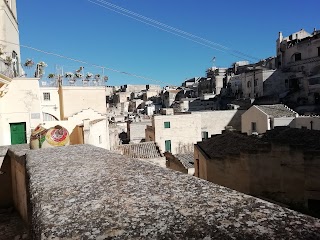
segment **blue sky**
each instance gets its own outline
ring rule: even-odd
[[[45,1],[35,0],[29,1],[17,0],[20,35],[20,43],[26,45],[122,71],[144,76],[164,82],[160,85],[169,84],[180,85],[185,79],[197,76],[204,76],[206,69],[212,66],[211,58],[216,57],[215,65],[219,67],[229,67],[232,63],[244,59],[199,44],[150,26],[94,4],[86,0],[65,0]],[[105,0],[105,2],[112,3],[134,12],[192,34],[260,59],[275,55],[275,42],[281,30],[285,37],[302,28],[310,32],[316,27],[320,29],[319,1],[313,0],[303,4],[301,0],[283,1],[232,0],[228,1],[198,0],[147,0]],[[21,48],[22,62],[27,58],[31,58],[35,61],[45,61],[48,65],[46,73],[53,72],[55,65],[63,66],[65,71],[74,71],[81,64]],[[108,85],[139,84],[157,83],[110,71],[105,71],[109,78]],[[97,74],[99,69],[84,65],[86,70]]]

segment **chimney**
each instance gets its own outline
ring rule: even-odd
[[[278,33],[279,41],[280,42],[282,42],[283,38],[282,32],[280,32]]]

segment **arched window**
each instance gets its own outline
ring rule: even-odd
[[[248,81],[247,83],[247,87],[250,88],[251,86],[251,81]]]
[[[51,114],[44,112],[43,113],[43,121],[58,121],[58,119],[54,116]]]

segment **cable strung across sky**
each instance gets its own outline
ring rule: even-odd
[[[239,58],[242,60],[255,61],[259,61],[260,59],[256,57],[248,55],[248,54],[235,50],[228,47],[209,40],[191,33],[182,30],[163,23],[134,12],[124,8],[108,2],[104,0],[87,0],[91,3],[104,8],[120,14],[156,28],[167,32],[183,38],[194,42],[207,47]]]
[[[112,71],[115,72],[122,74],[131,76],[137,78],[143,79],[144,80],[151,81],[164,84],[165,85],[171,85],[162,81],[157,80],[147,77],[124,71],[119,70],[112,68],[107,67],[91,63],[90,62],[77,59],[66,56],[56,53],[46,51],[42,50],[29,46],[11,42],[0,39],[0,42],[4,42],[5,43],[19,46],[25,48],[35,51],[43,53],[47,55],[50,55],[65,59],[75,62],[88,65],[106,70]]]

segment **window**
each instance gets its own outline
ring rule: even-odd
[[[301,53],[295,53],[294,56],[295,61],[300,61],[301,59]]]
[[[256,132],[256,122],[251,122],[251,130],[252,132]]]
[[[50,93],[46,92],[44,93],[43,94],[43,99],[46,101],[50,101]]]
[[[99,144],[103,143],[102,142],[102,138],[100,134],[99,136]]]
[[[255,79],[254,82],[254,86],[257,86],[258,79]]]
[[[171,152],[171,140],[165,140],[165,151],[167,152]]]
[[[164,128],[170,128],[170,122],[164,122]]]
[[[208,139],[208,132],[207,131],[203,131],[202,134],[202,139]]]
[[[289,80],[287,79],[285,79],[285,88],[289,88]]]
[[[247,87],[250,88],[251,86],[251,81],[248,81],[247,83]]]

